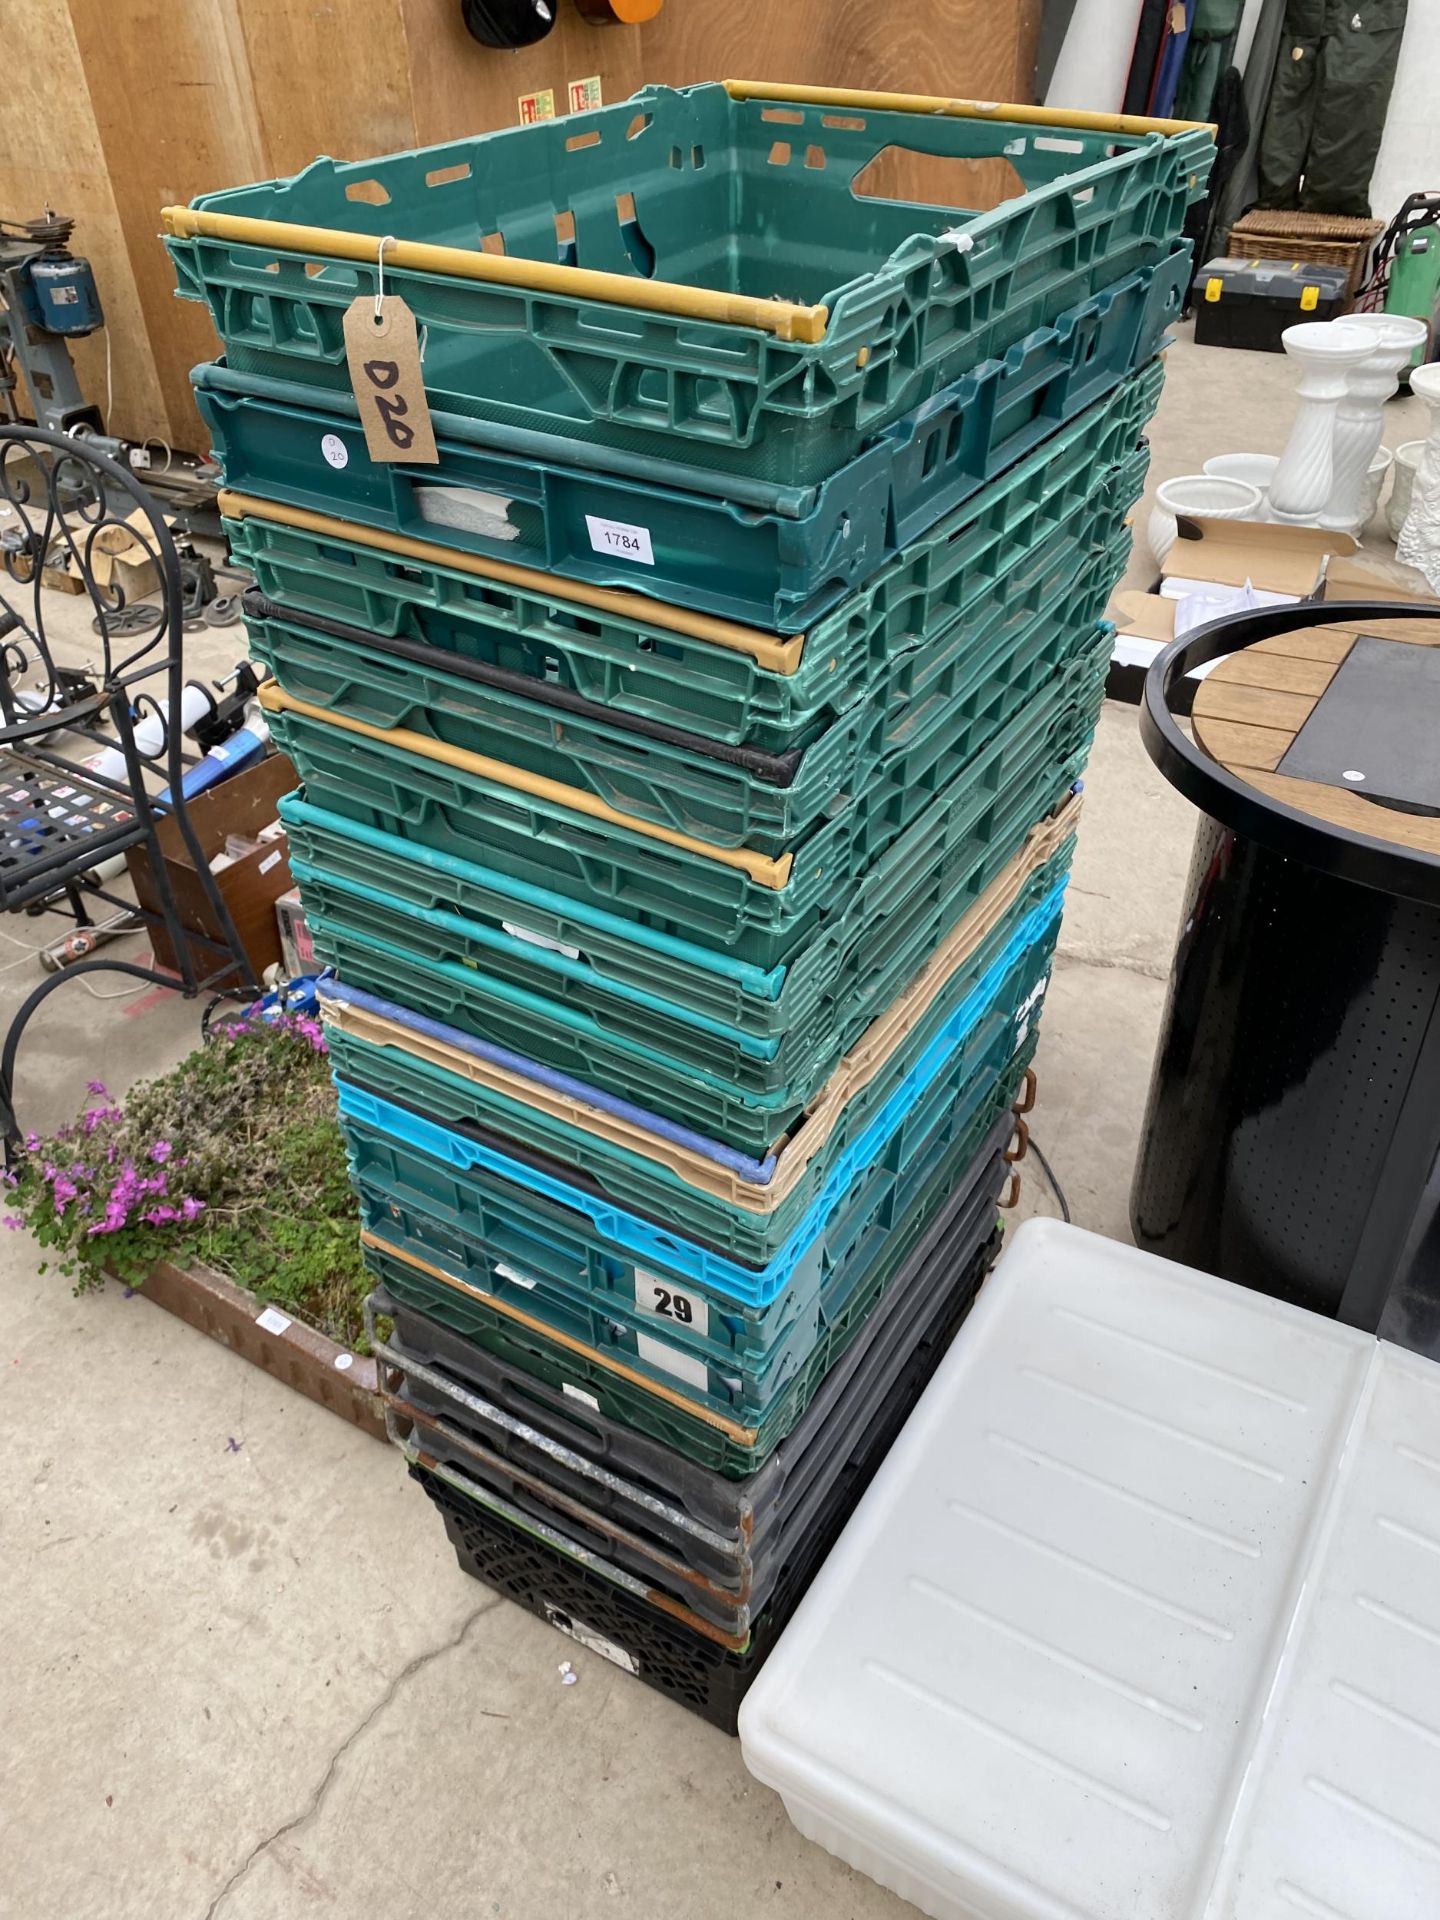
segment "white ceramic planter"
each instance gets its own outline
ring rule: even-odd
[[[1269,489],[1280,456],[1250,452],[1240,452],[1214,456],[1204,462],[1203,471],[1207,476],[1238,480],[1257,487],[1262,495],[1260,507],[1253,517],[1263,520],[1267,515]]]
[[[1391,539],[1397,541],[1410,508],[1415,476],[1425,444],[1424,440],[1417,439],[1403,444],[1393,453],[1394,479],[1386,506],[1386,523]]]
[[[1256,517],[1264,498],[1258,486],[1238,479],[1203,473],[1171,479],[1159,485],[1147,526],[1147,540],[1157,571],[1161,569],[1177,535],[1177,515],[1218,519],[1244,519]]]
[[[1390,449],[1382,447],[1376,451],[1370,462],[1364,477],[1359,519],[1354,530],[1357,535],[1363,535],[1377,512],[1386,477],[1394,462],[1394,456]]]
[[[1430,432],[1424,442],[1415,475],[1409,510],[1397,540],[1397,559],[1422,571],[1433,590],[1440,594],[1440,364],[1433,363],[1416,368],[1411,375],[1411,391],[1425,401],[1430,411]]]

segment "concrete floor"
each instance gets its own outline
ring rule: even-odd
[[[387,1920],[580,1920],[626,1913],[680,1920],[751,1914],[869,1920],[913,1911],[796,1836],[775,1796],[748,1781],[737,1745],[462,1576],[399,1458],[144,1302],[115,1290],[77,1301],[20,1236],[0,1236],[6,1319],[0,1347],[0,1433],[7,1495],[0,1509],[0,1620],[8,1650],[0,1760],[0,1917],[18,1920],[274,1920],[383,1913]],[[1120,1238],[1191,837],[1191,813],[1145,760],[1130,707],[1109,706],[1101,720],[1060,955],[1045,1017],[1036,1126],[1081,1223]],[[101,1009],[69,987],[37,1021],[20,1069],[21,1118],[43,1127],[68,1115],[84,1080],[97,1072],[118,1087],[179,1057],[196,1035],[196,1009],[150,991]],[[1211,452],[1280,448],[1290,421],[1290,377],[1283,359],[1200,350],[1181,338],[1153,432],[1153,480],[1196,469]],[[0,1017],[39,976],[19,947],[0,956]],[[1420,433],[1419,403],[1399,402],[1386,419],[1390,445]],[[1020,1210],[1054,1208],[1032,1161]],[[27,947],[40,938],[33,922],[4,927]],[[564,1687],[557,1667],[568,1658],[580,1681]]]

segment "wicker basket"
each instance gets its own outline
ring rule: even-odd
[[[1236,223],[1230,233],[1229,252],[1233,257],[1275,259],[1341,267],[1348,272],[1347,295],[1352,298],[1364,277],[1371,251],[1385,224],[1380,220],[1312,212],[1253,210]]]

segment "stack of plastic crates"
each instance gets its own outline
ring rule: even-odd
[[[1206,129],[952,102],[732,85],[661,91],[570,119],[217,195],[165,216],[183,293],[208,301],[228,357],[195,377],[229,490],[221,499],[235,553],[257,577],[246,608],[274,729],[305,781],[282,811],[317,953],[336,970],[326,1014],[361,1217],[392,1430],[469,1570],[723,1726],[944,1350],[989,1263],[1057,927],[1110,642],[1101,612],[1126,560],[1165,332],[1189,277],[1180,227],[1212,157]],[[434,465],[372,463],[347,379],[341,317],[384,289],[414,311],[438,453]],[[909,154],[973,163],[975,189],[1015,195],[980,215],[856,191]]]

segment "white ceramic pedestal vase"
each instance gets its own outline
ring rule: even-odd
[[[1297,417],[1269,489],[1269,506],[1273,519],[1314,525],[1329,499],[1333,472],[1332,443],[1336,410],[1347,391],[1348,376],[1373,351],[1374,341],[1367,330],[1340,320],[1300,323],[1283,331],[1281,343],[1299,368]]]
[[[1410,508],[1397,540],[1397,559],[1422,571],[1433,590],[1440,594],[1440,364],[1433,363],[1416,368],[1411,375],[1411,391],[1423,399],[1430,410],[1430,430],[1422,450],[1413,485]]]
[[[1177,537],[1177,514],[1217,519],[1244,519],[1256,517],[1264,499],[1259,487],[1233,478],[1203,474],[1176,477],[1159,485],[1147,526],[1147,542],[1158,573]]]
[[[1322,527],[1356,533],[1365,522],[1366,477],[1383,435],[1383,406],[1397,388],[1400,371],[1429,336],[1425,321],[1396,315],[1366,314],[1347,316],[1344,325],[1365,330],[1372,339],[1372,351],[1348,375],[1345,395],[1337,408],[1332,447],[1332,481],[1330,494],[1319,520]]]

